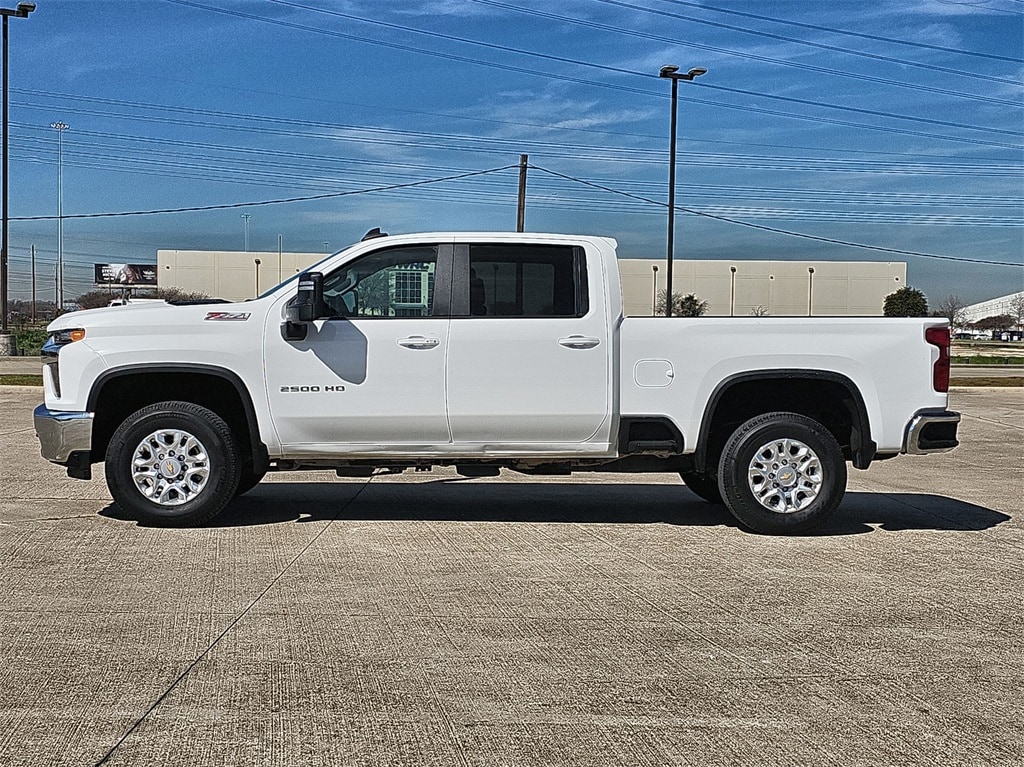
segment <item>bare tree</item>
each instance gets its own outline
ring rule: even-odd
[[[769,312],[768,308],[762,305],[757,305],[750,310],[750,316],[757,317],[761,317],[768,316]]]
[[[967,323],[967,319],[965,311],[966,306],[962,300],[954,294],[950,294],[939,305],[936,312],[936,316],[944,317],[949,320],[951,329],[955,333],[964,327]]]
[[[1014,317],[1016,325],[1019,329],[1024,329],[1024,291],[1015,295],[1010,302],[1010,315]]]

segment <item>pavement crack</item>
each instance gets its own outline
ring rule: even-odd
[[[92,767],[99,767],[108,763],[111,758],[128,739],[189,675],[262,599],[333,524],[358,498],[370,483],[372,476],[360,488],[344,505],[337,509],[333,515],[327,522],[293,557],[254,599],[228,623],[226,627],[220,632],[198,656],[192,660],[178,676],[158,697],[150,706],[124,733],[121,737]]]

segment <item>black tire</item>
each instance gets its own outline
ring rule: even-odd
[[[694,471],[681,471],[680,476],[688,489],[702,499],[710,503],[719,505],[723,504],[723,499],[720,492],[716,478],[704,473],[698,473]]]
[[[213,411],[193,403],[178,401],[165,401],[142,408],[125,419],[113,434],[106,452],[105,474],[110,492],[119,507],[142,524],[181,527],[198,525],[214,517],[234,497],[239,481],[241,458],[236,438],[225,422]]]
[[[257,486],[262,480],[266,474],[266,471],[258,472],[254,471],[250,462],[244,462],[240,469],[238,485],[235,492],[235,497],[240,496]]]
[[[772,412],[752,418],[735,430],[727,442],[720,459],[718,477],[720,491],[727,507],[742,524],[754,531],[765,534],[800,534],[822,524],[838,507],[845,494],[847,471],[841,449],[834,436],[820,423],[803,415],[786,412]]]

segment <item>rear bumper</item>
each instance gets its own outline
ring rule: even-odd
[[[52,411],[41,404],[34,411],[34,423],[37,436],[40,442],[42,456],[55,463],[66,465],[76,461],[75,453],[88,455],[91,450],[93,419],[95,414],[87,412]]]
[[[921,412],[914,416],[906,427],[902,453],[919,455],[946,452],[958,446],[957,431],[961,417],[959,413],[948,411]]]

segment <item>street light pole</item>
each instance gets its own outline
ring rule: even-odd
[[[737,268],[736,266],[730,266],[730,317],[734,316],[735,302],[735,284]]]
[[[260,269],[261,261],[258,257],[254,259],[255,269],[255,281],[256,297],[260,296]]]
[[[658,265],[652,265],[653,278],[652,291],[652,317],[656,315],[657,311],[656,307],[657,295],[657,279]]]
[[[61,121],[49,124],[51,128],[57,131],[58,137],[58,253],[57,262],[58,276],[58,308],[62,309],[64,305],[64,270],[63,247],[63,222],[62,191],[63,187],[62,176],[62,133],[69,129],[69,125]]]
[[[667,65],[662,67],[659,73],[660,77],[670,79],[672,83],[671,94],[672,104],[671,108],[668,206],[667,265],[666,286],[666,316],[670,317],[672,313],[672,294],[674,247],[674,235],[676,152],[678,85],[679,80],[689,81],[708,72],[705,68],[693,68],[684,74],[679,74],[679,66]]]
[[[241,217],[244,221],[244,251],[247,252],[249,251],[249,221],[251,217],[251,214],[241,214]]]
[[[8,157],[9,116],[8,111],[8,73],[9,67],[8,44],[8,17],[26,18],[37,7],[32,2],[21,2],[16,9],[0,8],[2,19],[2,54],[3,64],[2,87],[2,156],[0,176],[2,176],[2,223],[0,227],[0,316],[0,355],[7,356],[16,352],[13,336],[9,333],[8,287],[9,211]]]

